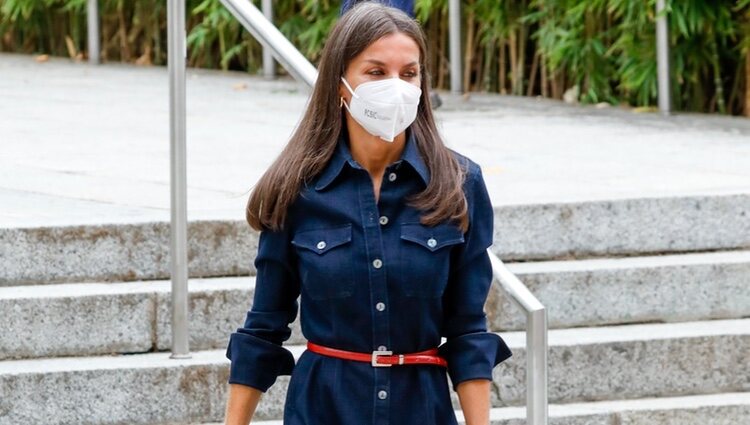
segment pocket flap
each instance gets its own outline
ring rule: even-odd
[[[338,227],[303,230],[297,232],[294,236],[291,242],[294,245],[308,249],[318,254],[323,254],[333,248],[351,241],[352,231],[351,224],[336,226]]]
[[[459,227],[449,224],[442,224],[431,227],[426,226],[420,223],[401,223],[401,239],[407,240],[421,245],[431,251],[435,251],[445,246],[464,242],[464,235]]]

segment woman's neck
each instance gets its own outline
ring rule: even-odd
[[[350,151],[354,160],[367,170],[373,176],[382,175],[386,167],[399,159],[404,148],[406,140],[406,131],[397,135],[392,142],[385,141],[376,136],[369,133],[355,121],[351,117],[347,116],[347,126]]]

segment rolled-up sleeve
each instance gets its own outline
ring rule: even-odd
[[[492,371],[495,366],[513,355],[504,340],[498,335],[487,331],[487,322],[484,307],[492,280],[492,268],[487,248],[492,244],[494,213],[481,171],[478,165],[471,162],[465,185],[467,196],[469,219],[469,227],[465,235],[465,243],[455,250],[451,258],[451,270],[447,286],[443,296],[444,320],[441,334],[447,341],[439,347],[439,352],[447,361],[450,378],[454,391],[460,382],[472,379],[492,379]]]
[[[231,362],[228,383],[242,384],[266,392],[279,375],[291,375],[295,362],[292,353],[281,345],[292,335],[289,324],[295,320],[298,309],[299,281],[289,242],[288,225],[283,230],[277,231],[263,230],[259,235],[258,252],[254,262],[257,272],[255,289],[252,306],[246,315],[244,325],[230,335],[226,356]]]

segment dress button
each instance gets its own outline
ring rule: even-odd
[[[437,242],[434,238],[430,238],[427,242],[427,243],[430,248],[434,248],[436,246]]]
[[[382,261],[379,259],[374,259],[372,263],[374,268],[378,269],[381,268],[382,264]]]
[[[386,351],[387,349],[387,347],[383,345],[381,345],[378,347],[378,351]]]
[[[391,172],[388,177],[389,181],[393,182],[394,181],[395,181],[397,176],[395,172]]]
[[[384,390],[380,390],[378,393],[378,398],[382,400],[387,398],[387,392]]]
[[[379,223],[382,225],[386,225],[388,222],[388,217],[386,216],[381,216],[379,219]]]
[[[326,247],[326,243],[325,241],[321,241],[317,243],[317,248],[321,250],[325,248]]]
[[[383,302],[378,302],[376,305],[376,309],[379,311],[384,311],[386,306],[385,305]]]

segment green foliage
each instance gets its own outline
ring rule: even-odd
[[[465,86],[472,90],[561,98],[567,90],[577,86],[580,101],[593,103],[604,102],[637,106],[655,105],[657,96],[655,33],[655,0],[463,0],[462,7]],[[667,0],[675,108],[682,110],[740,114],[750,98],[750,67],[745,66],[750,57],[750,0]],[[0,50],[33,53],[44,53],[82,58],[86,48],[86,0],[0,0]],[[162,65],[166,63],[166,0],[100,0],[102,60]],[[217,0],[187,0],[189,66],[244,70],[254,74],[262,68],[262,48]],[[314,63],[318,60],[330,29],[338,18],[340,2],[329,0],[279,0],[274,2],[275,22],[283,33]],[[430,71],[434,85],[445,89],[449,83],[448,42],[448,0],[415,0],[416,15],[428,35]]]
[[[318,60],[328,34],[330,30],[337,20],[339,15],[340,5],[338,1],[334,2],[327,0],[318,0],[301,2],[297,1],[277,2],[276,7],[277,16],[285,16],[285,19],[280,19],[279,30],[314,63]]]

